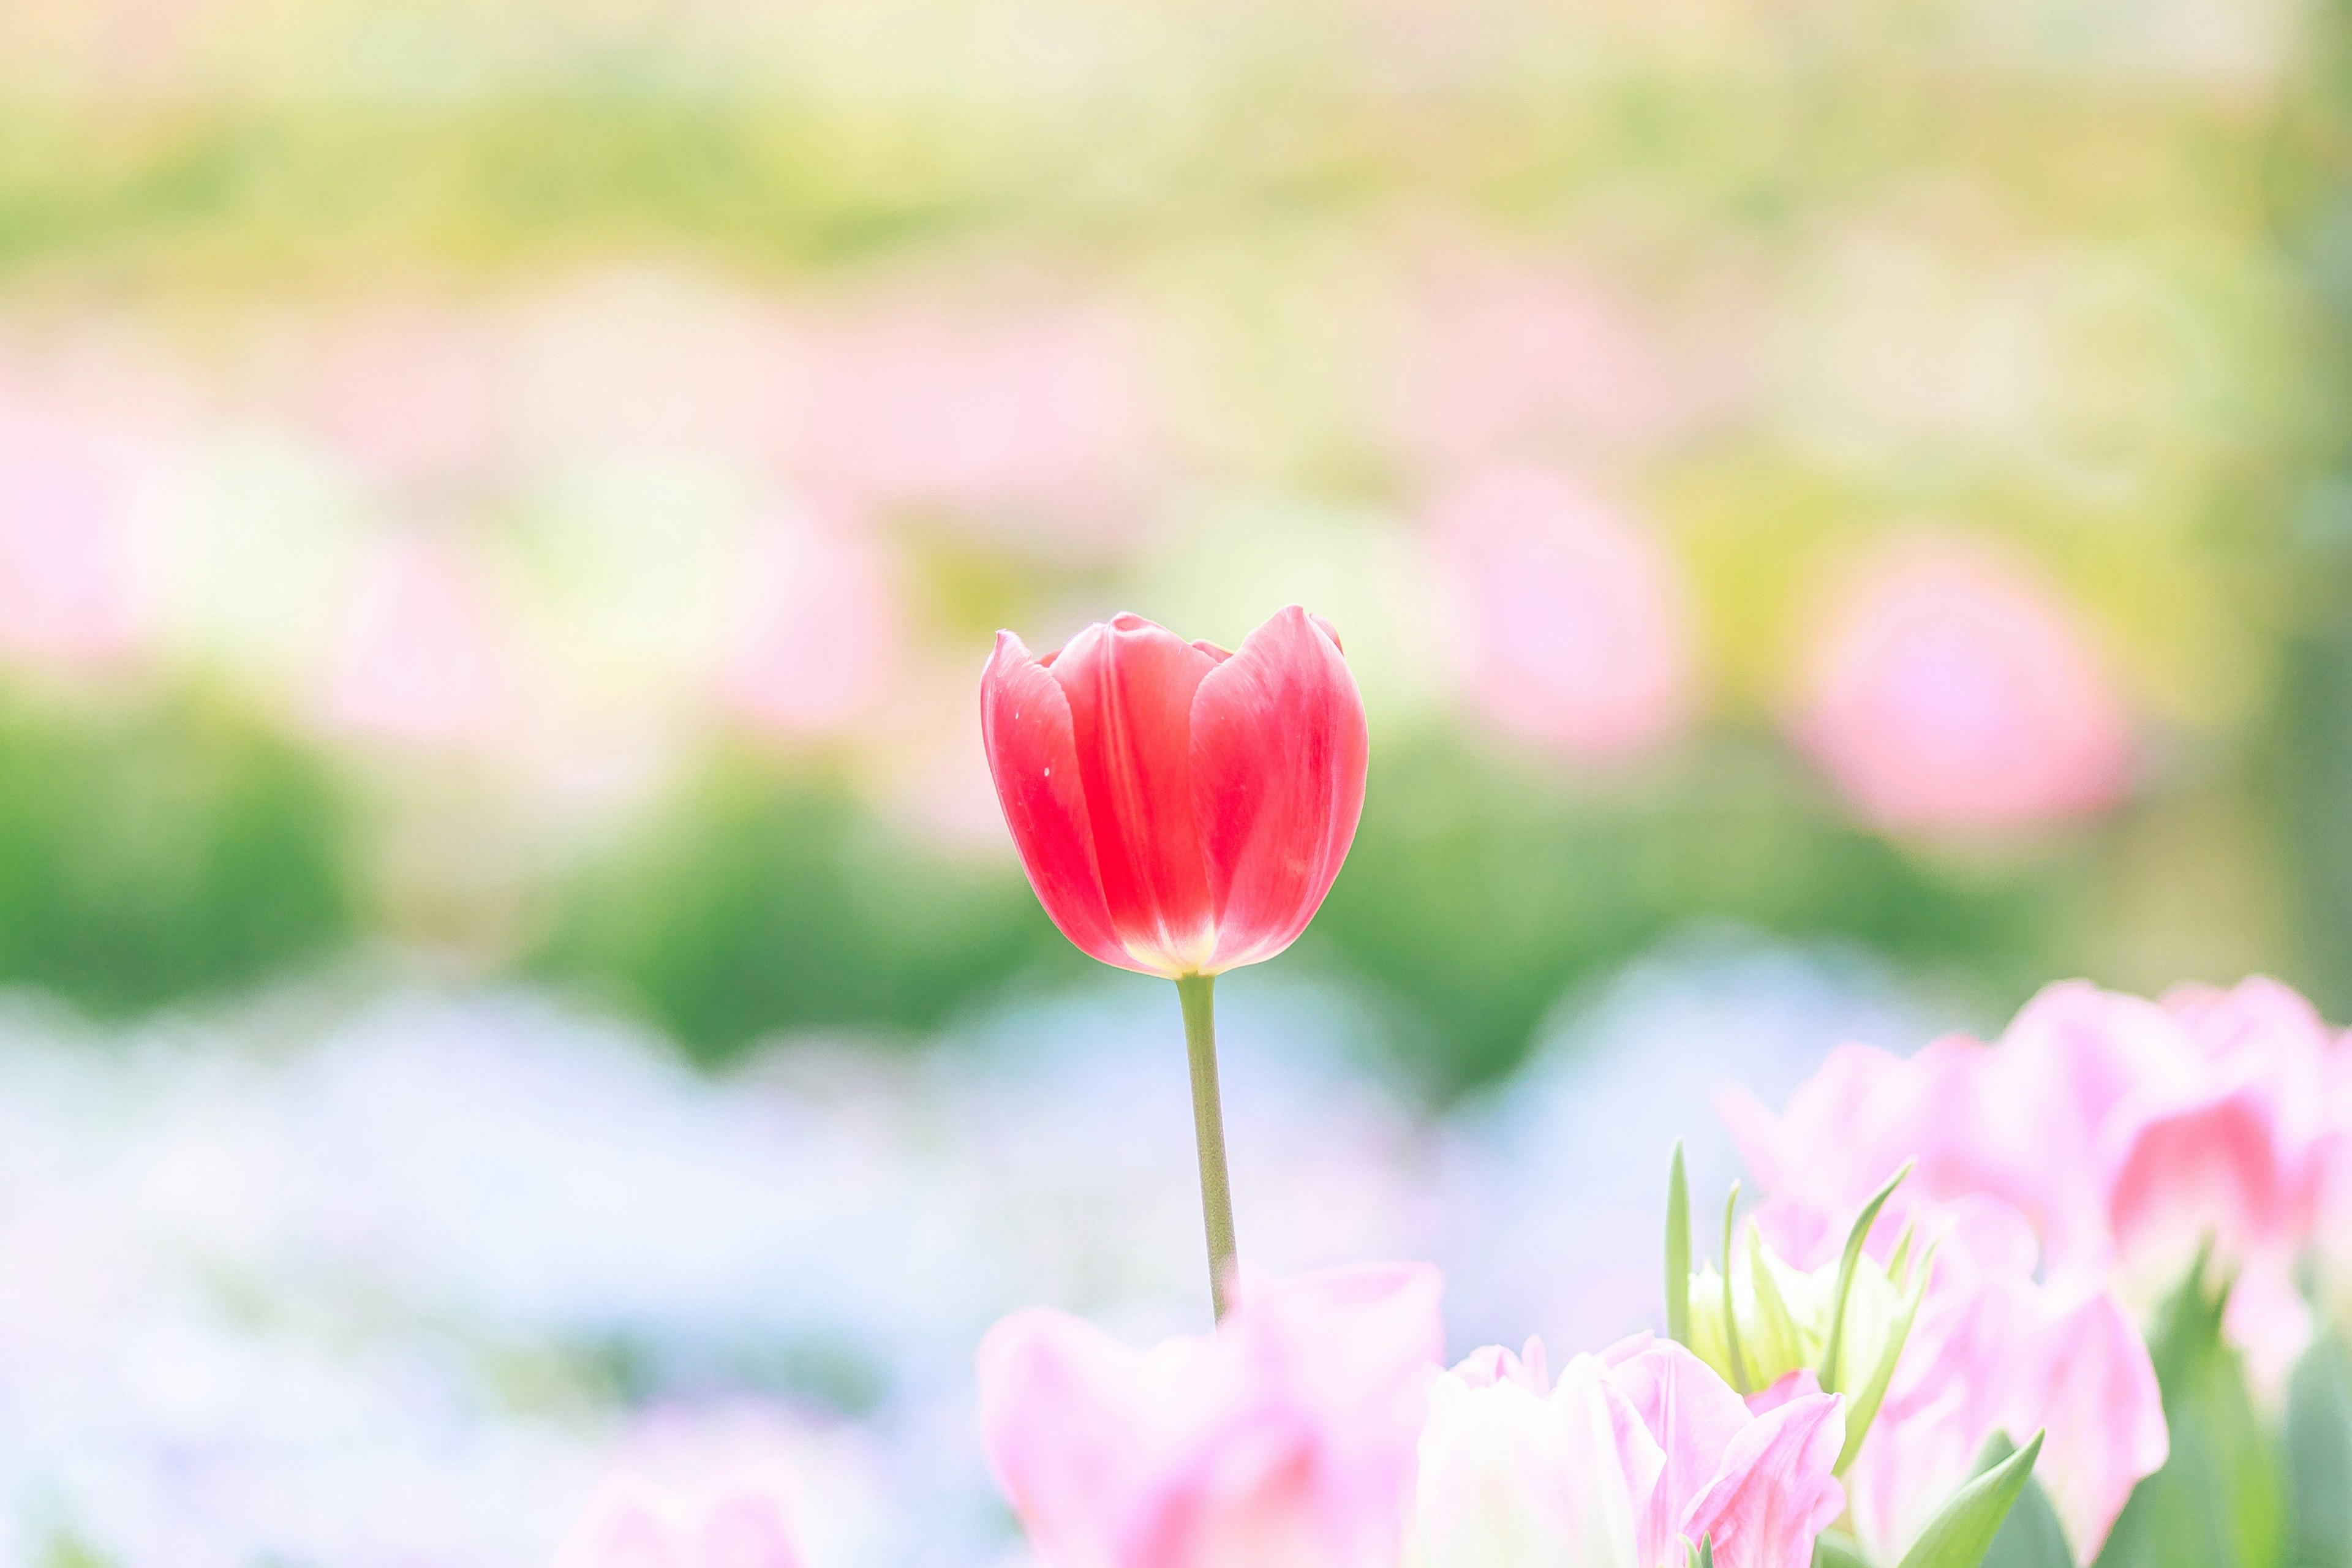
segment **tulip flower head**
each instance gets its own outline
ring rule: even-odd
[[[1175,1339],[1139,1352],[1061,1312],[1024,1310],[994,1325],[979,1351],[981,1426],[989,1460],[1045,1568],[1391,1568],[1396,1562],[1430,1378],[1437,1373],[1443,1342],[1437,1273],[1424,1266],[1336,1270],[1270,1283],[1244,1278],[1231,1311],[1213,1335]]]
[[[1436,1380],[1420,1449],[1416,1527],[1427,1568],[1493,1568],[1499,1564],[1576,1563],[1582,1568],[1683,1568],[1702,1540],[1724,1568],[1806,1568],[1817,1534],[1843,1511],[1845,1498],[1832,1470],[1845,1440],[1842,1398],[1808,1390],[1760,1413],[1681,1345],[1641,1335],[1601,1353],[1573,1358],[1555,1385],[1547,1386],[1538,1342],[1521,1357],[1484,1350]]]
[[[1233,651],[1182,638],[1133,614],[1088,626],[1058,652],[1034,658],[1014,634],[1002,631],[982,679],[982,739],[1000,800],[1033,888],[1055,924],[1079,948],[1107,963],[1177,981],[1187,1028],[1213,1294],[1220,1316],[1235,1253],[1216,1073],[1211,989],[1217,973],[1272,958],[1295,942],[1319,907],[1351,845],[1363,801],[1369,740],[1362,703],[1332,627],[1295,605],[1277,613]]]
[[[1034,658],[1014,634],[1003,631],[982,679],[982,736],[1000,800],[1034,889],[1058,929],[1082,950],[1111,965],[1171,978],[1219,973],[1274,957],[1296,941],[1319,906],[1351,844],[1363,800],[1369,743],[1363,706],[1333,629],[1296,605],[1279,612],[1230,653],[1127,614],[1087,627],[1058,652]]]

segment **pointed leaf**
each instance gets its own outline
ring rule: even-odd
[[[1678,1138],[1674,1146],[1670,1169],[1664,1249],[1665,1306],[1669,1338],[1687,1347],[1690,1342],[1689,1302],[1690,1268],[1689,1202],[1683,1142]]]
[[[2029,1476],[1983,1559],[1984,1568],[2075,1568],[2062,1523],[2039,1479]],[[2016,1450],[2005,1433],[1996,1430],[1988,1439],[1975,1467],[1980,1475],[2011,1458]]]
[[[1812,1563],[1813,1568],[1874,1568],[1869,1558],[1854,1537],[1843,1531],[1833,1528],[1822,1532],[1816,1540]]]
[[[1845,1443],[1833,1472],[1842,1477],[1857,1457],[1896,1371],[1932,1273],[1933,1247],[1921,1260],[1917,1280],[1864,1386],[1849,1398]]]
[[[2352,1568],[2352,1362],[2335,1332],[2322,1332],[2296,1365],[2289,1380],[2284,1426],[2287,1448],[2287,1477],[2292,1495],[2293,1562],[2314,1568]]]
[[[1991,1469],[1971,1479],[1950,1498],[1902,1559],[1899,1568],[1978,1568],[2028,1479],[2043,1443],[2039,1431],[2024,1447]]]
[[[1722,1287],[1724,1326],[1733,1388],[1744,1395],[1754,1391],[1740,1342],[1732,1281],[1735,1215],[1741,1184],[1736,1180],[1731,1184],[1725,1207],[1723,1232],[1723,1283]]]
[[[1865,1240],[1878,1215],[1897,1186],[1908,1176],[1916,1162],[1906,1162],[1870,1199],[1858,1215],[1849,1233],[1841,1259],[1832,1309],[1828,1339],[1819,1373],[1822,1387],[1828,1392],[1841,1392],[1837,1372],[1853,1278],[1859,1264]]]

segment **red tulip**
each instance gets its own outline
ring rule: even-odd
[[[1090,955],[1119,967],[1171,978],[1216,973],[1274,957],[1297,940],[1321,903],[1351,844],[1362,805],[1368,753],[1366,716],[1334,630],[1295,605],[1277,613],[1231,653],[1205,642],[1191,643],[1132,614],[1087,627],[1058,653],[1034,658],[1014,633],[1001,632],[982,681],[982,734],[999,797],[1035,893],[1062,932]]]
[[[1232,653],[1205,642],[1190,643],[1132,614],[1087,627],[1059,652],[1034,658],[1014,634],[1002,631],[981,683],[983,741],[1001,803],[1034,889],[1055,924],[1079,948],[1106,963],[1176,981],[1186,1023],[1213,1304],[1222,1318],[1236,1258],[1216,1075],[1212,993],[1217,973],[1274,957],[1297,939],[1318,910],[1349,850],[1361,810],[1368,757],[1366,716],[1334,630],[1294,605],[1276,614]]]

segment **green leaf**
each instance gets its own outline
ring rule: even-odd
[[[1932,1273],[1934,1247],[1930,1247],[1922,1259],[1901,1317],[1889,1334],[1880,1356],[1863,1389],[1849,1397],[1845,1441],[1832,1471],[1841,1477],[1856,1458],[1897,1368]]]
[[[1689,1201],[1683,1142],[1678,1139],[1675,1143],[1671,1160],[1664,1248],[1665,1300],[1668,1333],[1673,1340],[1687,1347],[1690,1343],[1689,1300],[1690,1268]]]
[[[1696,1543],[1688,1548],[1688,1568],[1715,1568],[1710,1534],[1704,1537]]]
[[[1985,1568],[2074,1568],[2073,1554],[2057,1515],[2038,1479],[2029,1476],[1982,1561]],[[1997,1431],[1989,1437],[1976,1465],[1980,1474],[2008,1459],[2016,1450],[2005,1433]]]
[[[2221,1328],[2229,1291],[2207,1292],[2202,1260],[2160,1311],[2150,1337],[2150,1351],[2162,1391],[2171,1451],[2165,1466],[2137,1487],[2096,1560],[2097,1568],[2271,1568],[2283,1561],[2286,1540],[2282,1456],[2252,1403],[2237,1354],[2223,1342]]]
[[[1912,1170],[1916,1162],[1906,1162],[1866,1203],[1851,1227],[1841,1258],[1826,1347],[1819,1371],[1821,1385],[1825,1392],[1840,1392],[1838,1368],[1851,1287],[1869,1232],[1883,1206]]]
[[[2042,1446],[2042,1435],[2038,1431],[2024,1447],[1965,1485],[1949,1499],[1903,1558],[1899,1568],[1978,1568],[2030,1477]]]
[[[2320,1334],[2293,1371],[2288,1385],[2284,1424],[2293,1550],[2290,1560],[2299,1568],[2352,1568],[2352,1360],[2335,1332]]]
[[[1816,1540],[1811,1568],[1873,1568],[1870,1560],[1856,1539],[1844,1531],[1833,1528],[1823,1531]]]
[[[1738,1320],[1732,1282],[1735,1216],[1740,1188],[1739,1183],[1735,1179],[1729,1189],[1724,1214],[1722,1288],[1724,1328],[1734,1389],[1744,1395],[1753,1391],[1738,1333]]]

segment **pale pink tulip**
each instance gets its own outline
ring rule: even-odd
[[[2024,1273],[1945,1271],[1939,1267],[1889,1392],[1846,1479],[1858,1532],[1882,1561],[1896,1562],[1954,1490],[1967,1480],[1988,1437],[1998,1430],[2021,1445],[2039,1429],[2047,1434],[2035,1475],[2053,1503],[2078,1562],[2092,1562],[2134,1486],[2161,1465],[2169,1447],[2158,1388],[2147,1347],[2132,1318],[2109,1291],[2044,1287]]]
[[[1497,468],[1480,474],[1440,497],[1431,517],[1429,539],[1449,605],[1463,688],[1476,709],[1503,729],[1583,759],[1601,763],[1648,750],[1685,725],[1691,712],[1694,661],[1691,615],[1679,569],[1658,538],[1555,472],[1533,468]]]
[[[1795,736],[1865,818],[1890,830],[1941,832],[2010,828],[2095,812],[2119,798],[2129,780],[2132,739],[2128,713],[2083,627],[2065,604],[2030,574],[1970,542],[1944,540],[1916,542],[1875,561],[1843,584],[1814,626],[1792,727]]]
[[[382,484],[452,484],[478,476],[495,461],[508,432],[507,362],[502,344],[467,312],[418,302],[377,306],[335,322],[325,331],[317,363],[300,391],[303,409],[341,452]]]
[[[1076,1319],[1044,1310],[1019,1313],[992,1327],[979,1351],[981,1426],[991,1464],[1046,1568],[1393,1568],[1411,1488],[1414,1452],[1442,1344],[1436,1272],[1422,1266],[1336,1271],[1268,1283],[1243,1275],[1231,1310],[1215,1333],[1135,1351]]]
[[[143,505],[159,475],[163,451],[153,434],[135,415],[117,422],[103,414],[68,411],[55,388],[0,385],[0,652],[19,662],[45,668],[79,668],[112,662],[140,646],[151,629],[137,575]]]
[[[1706,1539],[1725,1568],[1805,1568],[1817,1534],[1843,1510],[1844,1495],[1831,1471],[1843,1441],[1843,1400],[1813,1391],[1794,1393],[1766,1412],[1754,1412],[1710,1368],[1679,1345],[1643,1335],[1570,1362],[1555,1387],[1544,1384],[1538,1342],[1519,1358],[1496,1348],[1477,1352],[1435,1384],[1420,1453],[1416,1525],[1429,1568],[1480,1568],[1497,1562],[1570,1562],[1591,1568],[1683,1568],[1691,1546]]]
[[[1919,1163],[1881,1226],[1898,1224],[1919,1205],[1991,1198],[2013,1206],[2032,1222],[2052,1279],[2086,1288],[2107,1284],[2144,1309],[2177,1286],[2201,1247],[2240,1285],[2227,1326],[2271,1381],[2307,1338],[2308,1318],[2295,1300],[2292,1276],[2344,1190],[2351,1057],[2299,996],[2260,977],[2228,992],[2178,991],[2161,1005],[2072,981],[2046,988],[2022,1009],[1995,1046],[1950,1036],[1905,1060],[1856,1045],[1841,1047],[1777,1115],[1735,1094],[1724,1112],[1765,1190],[1819,1212],[1848,1212],[1905,1159]]]
[[[608,1482],[556,1556],[554,1568],[809,1568],[799,1544],[789,1486],[779,1476],[753,1475],[724,1479],[689,1492],[673,1489],[635,1475],[621,1475]]]

